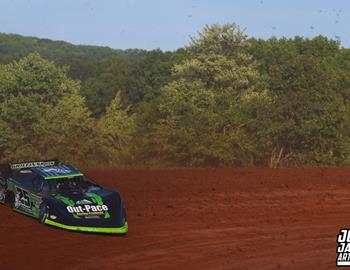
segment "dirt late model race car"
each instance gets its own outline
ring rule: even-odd
[[[38,161],[22,163],[14,163],[0,166],[0,203],[9,202],[13,210],[36,218],[42,223],[70,230],[100,233],[107,233],[126,234],[128,230],[128,226],[126,218],[126,212],[124,203],[119,193],[103,187],[91,181],[81,172],[73,166],[68,164],[62,164],[55,160],[50,161]]]

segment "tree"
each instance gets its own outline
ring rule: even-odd
[[[298,37],[291,39],[250,40],[253,45],[248,49],[258,60],[260,70],[268,80],[270,92],[276,97],[270,115],[271,123],[266,130],[266,135],[272,143],[271,156],[272,165],[303,165],[316,166],[343,165],[349,163],[350,153],[350,142],[349,138],[350,117],[349,94],[350,74],[349,70],[350,64],[348,52],[340,50],[339,43],[320,36],[312,39],[306,39]]]
[[[106,114],[98,120],[92,117],[90,112],[85,104],[85,98],[79,95],[79,82],[67,78],[67,68],[56,67],[53,63],[43,59],[37,54],[32,54],[20,61],[0,66],[0,126],[1,130],[0,137],[0,157],[2,161],[39,159],[56,157],[65,161],[83,165],[102,164],[118,165],[125,162],[124,158],[129,157],[130,153],[130,144],[134,130],[135,116],[128,116],[128,110],[121,109],[121,102],[119,93],[108,108]]]
[[[128,115],[129,108],[122,110],[120,92],[119,92],[108,107],[104,116],[98,121],[99,143],[98,147],[96,150],[99,154],[99,159],[106,165],[120,165],[131,159],[132,149],[132,141],[135,129],[135,115]]]
[[[253,58],[244,49],[249,46],[245,35],[236,24],[227,24],[222,26],[215,24],[204,28],[198,37],[192,38],[191,43],[187,48],[189,57],[180,64],[175,65],[173,74],[174,80],[162,88],[159,110],[160,117],[148,137],[148,146],[152,155],[170,161],[172,160],[182,165],[253,165],[257,155],[255,142],[250,139],[249,129],[255,125],[248,126],[247,118],[256,119],[255,113],[262,103],[268,102],[269,98],[262,83]],[[246,104],[250,104],[249,111],[243,109]]]
[[[184,58],[185,54],[184,50],[180,49],[174,52],[162,52],[160,49],[146,52],[137,59],[131,66],[131,75],[126,95],[128,103],[136,107],[141,103],[147,103],[151,102],[160,95],[160,88],[171,81],[171,70],[174,64],[178,64]]]
[[[39,119],[44,110],[44,109],[37,105],[37,99],[32,96],[27,97],[21,94],[17,96],[10,96],[5,101],[0,104],[0,124],[1,126],[0,141],[2,141],[1,157],[7,160],[12,160],[16,159],[23,160],[31,158],[35,158],[39,156],[39,153],[35,147],[35,142],[36,140],[32,125]]]
[[[41,156],[36,147],[37,139],[33,127],[40,117],[45,114],[50,106],[55,106],[63,96],[77,93],[79,87],[78,83],[69,79],[66,75],[67,70],[64,68],[57,68],[53,63],[43,59],[37,54],[31,54],[19,61],[0,66],[0,123],[3,129],[0,135],[1,148],[0,159],[4,160],[33,158]]]
[[[121,91],[126,97],[128,83],[130,74],[130,68],[128,63],[124,60],[120,58],[116,57],[109,60],[103,62],[99,64],[100,72],[97,76],[91,77],[84,81],[82,85],[81,94],[86,98],[88,107],[92,111],[94,116],[101,116],[105,111],[110,102],[114,98],[118,91]]]
[[[79,86],[77,81],[70,80],[67,76],[67,67],[58,68],[51,62],[44,59],[38,54],[34,53],[16,62],[1,66],[0,87],[0,102],[4,102],[7,98],[20,95],[31,98],[39,104],[56,104],[64,95],[77,93]]]
[[[94,156],[95,148],[98,147],[97,140],[98,133],[95,127],[94,120],[86,107],[84,98],[78,95],[67,95],[59,101],[57,105],[48,108],[48,109],[45,113],[34,125],[35,136],[37,140],[36,147],[41,154],[42,158],[58,157],[62,160],[76,164],[92,164],[96,162]]]

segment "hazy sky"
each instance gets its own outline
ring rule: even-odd
[[[350,0],[221,0],[87,0],[0,0],[0,32],[20,34],[67,41],[76,44],[102,45],[120,49],[133,48],[172,50],[188,44],[190,35],[196,34],[205,24],[235,22],[245,29],[249,36],[268,38],[272,36],[293,36],[298,35],[310,37],[320,34],[336,39],[340,39],[344,47],[350,47]]]

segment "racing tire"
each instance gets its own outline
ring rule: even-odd
[[[15,194],[14,196],[13,192],[7,192],[5,196],[5,202],[9,203],[11,208],[14,209],[15,207]]]
[[[49,214],[49,207],[45,204],[47,203],[42,203],[40,206],[39,212],[39,216],[38,219],[40,223],[45,223],[45,221]]]

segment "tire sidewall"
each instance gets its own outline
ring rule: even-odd
[[[15,196],[13,192],[6,192],[5,197],[5,202],[10,204],[10,207],[13,209],[15,209]]]

